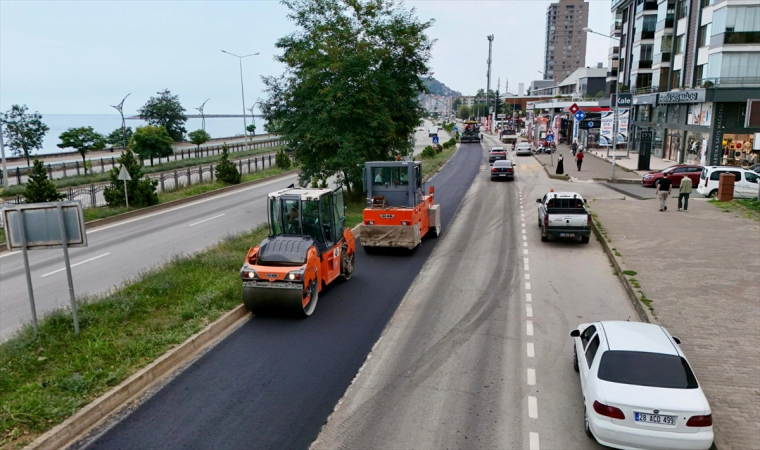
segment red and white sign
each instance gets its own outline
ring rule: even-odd
[[[582,109],[576,104],[578,103],[574,103],[569,107],[569,111],[574,115],[579,111]]]

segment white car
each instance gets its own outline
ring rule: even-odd
[[[760,180],[760,175],[754,171],[732,166],[712,166],[703,168],[696,191],[706,197],[713,197],[717,196],[720,176],[723,173],[733,174],[735,176],[734,183],[734,198],[752,198],[758,196],[758,183]]]
[[[574,369],[579,372],[584,403],[584,420],[586,434],[606,446],[630,450],[644,449],[657,450],[708,450],[714,439],[710,406],[679,346],[680,341],[672,336],[661,326],[639,322],[605,321],[581,325],[570,334],[574,339]]]
[[[524,142],[516,145],[516,147],[515,152],[516,156],[521,156],[525,155],[530,156],[532,153],[531,149],[531,145],[528,143]]]

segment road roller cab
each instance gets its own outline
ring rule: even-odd
[[[396,247],[414,249],[428,233],[436,238],[442,231],[439,205],[434,202],[434,187],[429,187],[429,195],[425,195],[422,180],[422,166],[420,161],[393,161],[391,162],[366,162],[364,172],[365,189],[367,193],[367,206],[363,212],[363,223],[358,226],[358,236],[366,252],[371,253],[380,248]]]
[[[269,235],[256,247],[250,248],[240,272],[243,285],[243,300],[246,307],[255,314],[288,312],[301,316],[311,316],[316,306],[319,292],[327,285],[339,278],[350,279],[353,272],[355,241],[351,230],[345,227],[345,212],[342,190],[289,188],[268,194],[268,209]]]

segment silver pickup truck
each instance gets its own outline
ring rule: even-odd
[[[541,241],[546,243],[551,235],[564,238],[580,238],[582,243],[588,243],[590,238],[592,221],[591,216],[585,207],[586,202],[579,194],[571,192],[549,192],[541,199],[535,200],[539,203],[538,212],[538,225],[541,230]]]

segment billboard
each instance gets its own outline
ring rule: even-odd
[[[9,251],[21,250],[25,239],[26,249],[39,249],[62,248],[61,229],[57,203],[31,203],[3,209],[3,218],[6,225],[7,245]],[[87,247],[87,241],[81,204],[73,201],[60,202],[67,247]]]
[[[612,145],[613,133],[613,129],[614,113],[610,111],[606,111],[601,113],[601,117],[600,136],[599,145],[606,146]]]

